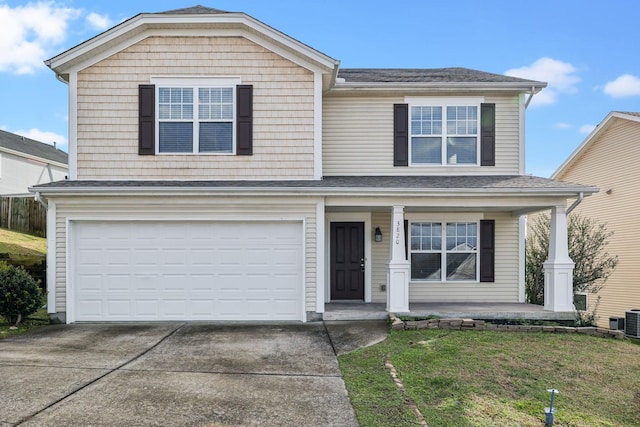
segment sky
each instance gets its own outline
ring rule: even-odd
[[[526,173],[548,178],[611,111],[640,112],[640,54],[639,43],[640,0],[458,0],[454,2],[429,0],[384,1],[380,0],[157,0],[98,0],[15,1],[0,0],[0,129],[52,144],[66,151],[68,146],[68,109],[67,88],[42,62],[139,13],[167,11],[199,4],[227,11],[243,12],[339,61],[342,68],[427,68],[462,67],[547,82],[549,86],[533,98],[526,113]]]

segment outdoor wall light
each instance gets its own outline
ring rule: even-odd
[[[382,233],[380,229],[380,227],[376,227],[374,237],[375,242],[381,242],[383,239]]]

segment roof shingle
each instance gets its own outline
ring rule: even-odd
[[[8,132],[0,130],[0,147],[23,153],[43,159],[60,163],[68,164],[68,154],[48,144]]]

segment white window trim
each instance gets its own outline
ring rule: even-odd
[[[219,77],[191,76],[155,77],[151,76],[150,83],[155,85],[155,149],[156,155],[162,155],[173,156],[178,155],[231,156],[236,155],[236,136],[235,126],[237,122],[236,111],[236,86],[242,83],[240,77]],[[199,152],[198,115],[197,88],[220,88],[222,87],[229,87],[233,89],[233,100],[234,106],[232,110],[233,117],[232,122],[233,133],[232,134],[232,151],[228,153],[204,152]],[[194,89],[194,112],[193,124],[194,128],[193,137],[192,152],[161,152],[159,148],[159,101],[159,88],[166,88],[177,87]]]
[[[407,231],[408,240],[407,245],[409,262],[411,263],[411,223],[427,223],[440,222],[443,230],[442,237],[442,247],[441,251],[434,251],[430,253],[441,253],[441,280],[436,280],[416,279],[410,276],[410,282],[428,284],[459,284],[480,283],[480,252],[479,248],[480,230],[480,221],[485,218],[483,214],[473,213],[441,214],[405,214],[405,218],[408,222],[408,233]],[[475,222],[477,225],[477,232],[476,237],[477,241],[476,250],[476,280],[446,280],[446,224],[453,222]]]
[[[409,114],[408,120],[409,130],[408,134],[409,140],[408,154],[410,167],[416,167],[420,168],[429,167],[450,167],[459,168],[480,166],[481,159],[480,158],[481,148],[480,144],[481,120],[481,105],[484,101],[484,97],[405,97],[404,102],[408,104]],[[477,106],[477,128],[478,130],[476,138],[476,163],[454,164],[447,163],[446,124],[446,106]],[[441,163],[414,163],[412,159],[412,126],[411,113],[412,107],[426,106],[433,107],[438,106],[443,108],[442,114],[443,120],[442,127],[444,132],[441,136]]]

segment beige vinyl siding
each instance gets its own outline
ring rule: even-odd
[[[411,282],[409,286],[410,302],[518,302],[518,218],[512,216],[508,213],[488,213],[484,215],[484,219],[494,219],[496,227],[495,243],[496,247],[495,258],[495,282],[476,282],[472,283],[456,282]],[[443,218],[448,217],[444,213]]]
[[[241,37],[150,37],[78,73],[78,118],[77,137],[78,179],[313,179],[314,165],[314,78],[313,73]],[[172,77],[176,76],[219,77],[239,77],[243,84],[252,84],[254,88],[253,123],[253,156],[207,155],[170,155],[138,156],[138,84],[150,84],[151,77]]]
[[[240,197],[174,198],[149,196],[128,198],[112,197],[89,197],[81,199],[55,199],[57,208],[56,229],[56,312],[66,312],[67,253],[67,220],[134,220],[138,219],[151,220],[204,220],[208,221],[225,220],[259,220],[264,221],[275,220],[303,220],[305,225],[304,236],[305,253],[304,257],[305,301],[306,311],[316,312],[317,244],[316,246],[316,205],[318,200],[314,198],[297,197],[293,198]]]
[[[485,96],[484,102],[496,104],[496,167],[440,166],[426,166],[393,167],[393,104],[405,102],[403,97],[383,97],[359,96],[343,97],[333,96],[323,98],[323,167],[324,175],[445,175],[519,174],[520,156],[520,118],[518,96]]]
[[[386,298],[387,291],[380,288],[388,285],[388,265],[390,258],[391,213],[387,212],[372,212],[372,230],[379,226],[383,236],[383,242],[378,242],[372,241],[371,245],[372,267],[371,281],[372,287],[371,295],[373,303],[386,303]]]
[[[606,224],[607,230],[614,232],[606,249],[609,254],[619,256],[619,263],[599,294],[601,301],[597,311],[600,326],[608,327],[609,317],[623,317],[627,309],[640,308],[640,253],[637,246],[640,241],[640,228],[638,224],[638,211],[640,207],[640,187],[638,169],[640,162],[640,123],[622,119],[615,118],[608,128],[593,140],[583,154],[565,171],[559,175],[557,179],[600,187],[600,192],[584,199],[575,211],[580,214]],[[590,302],[595,303],[597,295],[589,295]],[[611,189],[611,194],[606,193]]]

